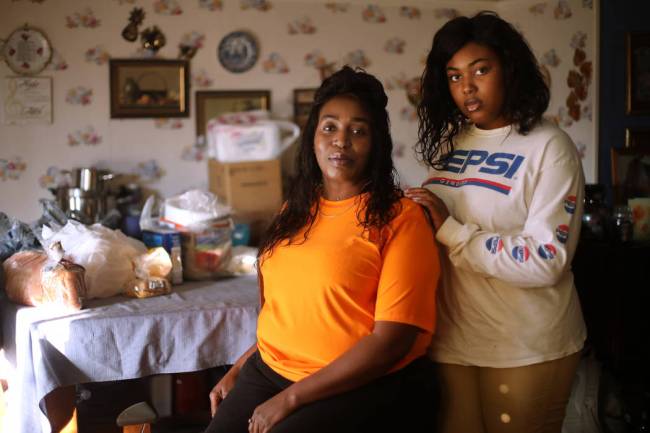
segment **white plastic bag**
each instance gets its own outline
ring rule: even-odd
[[[190,190],[180,195],[166,199],[164,203],[164,221],[172,223],[183,228],[196,228],[200,229],[210,225],[214,221],[222,218],[227,217],[231,214],[231,208],[219,202],[216,196],[210,192],[201,190]]]
[[[55,231],[44,225],[43,234],[46,249],[54,242],[61,242],[66,258],[86,269],[85,278],[88,299],[114,296],[123,292],[127,283],[135,277],[133,261],[139,256],[146,253],[147,249],[143,243],[135,239],[125,236],[121,231],[109,229],[99,224],[87,226],[70,219],[65,226]]]

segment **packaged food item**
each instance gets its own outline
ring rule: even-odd
[[[150,277],[143,279],[137,278],[131,281],[127,286],[126,295],[131,297],[144,298],[168,294],[171,292],[171,286],[167,278],[159,277]]]
[[[62,254],[57,252],[52,254],[54,258],[49,257],[44,251],[22,251],[13,255],[3,263],[3,267],[6,279],[5,290],[9,299],[14,302],[25,305],[36,306],[48,305],[54,307],[72,310],[80,310],[87,293],[84,268],[68,260],[61,258]]]
[[[145,245],[150,248],[157,247],[163,247],[167,252],[171,259],[172,266],[170,278],[172,285],[181,284],[183,281],[183,269],[182,258],[181,235],[177,230],[160,227],[150,227],[142,232],[142,238]]]
[[[201,280],[217,278],[223,275],[231,256],[232,244],[231,236],[233,223],[230,218],[215,221],[201,228],[195,227],[191,229],[181,231],[183,259],[183,273],[185,278],[191,280]]]
[[[128,283],[125,292],[127,296],[143,298],[168,294],[171,292],[171,285],[169,281],[169,276],[172,269],[172,262],[169,255],[164,248],[160,247],[150,249],[146,254],[137,257],[134,261],[134,270],[136,277]]]

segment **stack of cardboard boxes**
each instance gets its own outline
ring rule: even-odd
[[[210,158],[208,166],[209,189],[223,202],[231,206],[234,212],[233,216],[234,222],[249,224],[251,231],[251,245],[257,245],[264,231],[282,204],[282,186],[281,165],[279,159],[261,161],[239,162],[222,162]]]

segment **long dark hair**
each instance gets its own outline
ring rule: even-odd
[[[367,181],[361,193],[368,193],[365,210],[360,206],[357,216],[364,230],[377,229],[382,230],[397,214],[396,204],[403,195],[397,185],[397,174],[392,161],[392,144],[389,119],[386,109],[387,97],[380,81],[373,76],[363,71],[345,66],[325,80],[315,94],[315,99],[303,132],[299,150],[295,160],[295,174],[291,180],[287,201],[266,232],[261,242],[259,253],[259,258],[270,252],[283,240],[296,243],[305,241],[318,213],[320,199],[322,192],[322,174],[314,152],[314,139],[321,109],[331,98],[341,95],[352,95],[358,100],[370,118],[371,150],[366,169]],[[307,227],[302,240],[293,238],[305,227]]]
[[[444,163],[445,157],[453,151],[453,140],[466,123],[466,119],[453,100],[449,90],[446,69],[447,64],[454,54],[470,41],[490,48],[497,54],[502,66],[504,87],[505,91],[502,113],[511,123],[515,124],[518,132],[525,135],[540,121],[549,104],[550,94],[535,57],[524,38],[513,26],[493,12],[483,11],[471,17],[458,17],[449,21],[435,34],[421,82],[421,98],[418,108],[419,126],[416,150],[418,157],[431,166],[440,168]]]

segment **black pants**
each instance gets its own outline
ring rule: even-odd
[[[383,376],[359,388],[303,406],[272,427],[271,433],[329,433],[398,432],[434,432],[435,416],[437,409],[437,391],[432,362],[423,357],[414,361],[399,371]],[[262,361],[259,353],[255,352],[244,364],[234,387],[220,406],[205,433],[248,433],[248,420],[256,407],[294,383],[276,373]]]

